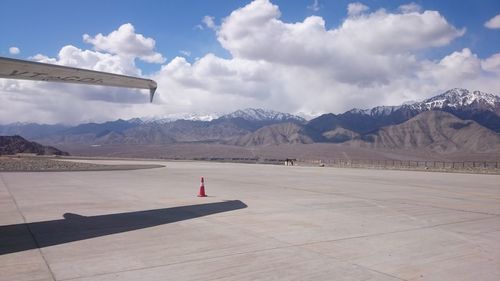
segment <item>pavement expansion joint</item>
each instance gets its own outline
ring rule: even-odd
[[[23,220],[23,221],[26,226],[31,237],[35,243],[37,247],[37,249],[41,256],[53,280],[56,280],[55,276],[43,252],[40,246],[39,242],[36,238],[28,224],[26,219],[24,215],[21,211],[18,205],[17,201],[10,191],[9,186],[3,177],[3,176],[0,172],[0,179],[5,187],[9,197],[10,197],[14,204],[18,212],[21,216]]]
[[[104,272],[97,274],[86,276],[81,276],[73,278],[62,279],[58,279],[58,281],[66,281],[75,280],[83,278],[87,278],[103,276],[120,273],[137,271],[149,269],[159,268],[183,264],[200,261],[207,261],[221,258],[238,256],[241,255],[257,253],[270,251],[298,247],[295,245],[288,245],[284,246],[281,246],[269,248],[250,251],[232,253],[230,254],[211,256],[213,257],[207,257],[187,260],[179,262],[168,263],[164,264],[151,266],[131,268],[131,269],[116,271]]]
[[[324,243],[333,242],[343,241],[355,239],[374,237],[387,235],[412,231],[415,231],[425,229],[430,229],[443,226],[463,223],[479,221],[493,218],[498,216],[492,215],[489,217],[479,218],[473,219],[454,222],[444,223],[427,226],[425,226],[414,228],[385,232],[357,236],[341,238],[328,240],[317,241],[299,244],[294,245],[296,246],[304,246]]]
[[[340,196],[368,201],[382,202],[386,202],[402,204],[409,205],[424,207],[429,207],[439,209],[447,210],[464,212],[469,213],[481,214],[485,215],[500,216],[500,214],[494,213],[483,212],[467,210],[452,208],[441,207],[432,205],[428,205],[415,203],[405,202],[399,202],[387,200],[368,198],[360,196],[351,195],[346,193],[331,192],[317,191],[310,190],[299,188],[287,187],[283,187],[289,189],[308,192],[320,194]]]

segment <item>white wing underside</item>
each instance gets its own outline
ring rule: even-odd
[[[77,68],[50,64],[22,60],[0,57],[0,78],[58,82],[82,84],[120,87],[146,89],[150,89],[150,101],[152,102],[157,86],[156,82],[150,79],[146,79],[135,77]]]

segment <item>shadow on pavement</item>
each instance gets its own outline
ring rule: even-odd
[[[238,200],[220,202],[176,207],[142,211],[94,216],[88,217],[70,213],[63,214],[64,219],[55,220],[12,225],[0,226],[0,255],[61,244],[76,241],[114,234],[135,230],[191,219],[219,213],[231,211],[246,208],[247,205]]]

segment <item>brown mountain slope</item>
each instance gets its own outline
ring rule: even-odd
[[[338,127],[333,130],[328,131],[322,134],[322,136],[326,138],[329,142],[339,143],[343,142],[357,138],[359,138],[360,135],[357,133],[347,129],[340,127]]]
[[[420,114],[413,118],[401,124],[384,127],[370,134],[365,135],[359,140],[350,142],[351,145],[358,145],[362,147],[384,148],[395,149],[423,149],[440,153],[449,153],[458,151],[480,153],[500,151],[500,136],[494,132],[470,120],[462,120],[449,113],[438,111],[429,111]]]
[[[19,153],[33,153],[39,155],[69,155],[68,153],[59,150],[53,147],[41,145],[35,142],[31,142],[19,136],[15,135],[16,136],[0,136],[0,155],[11,155]]]
[[[313,140],[309,137],[301,133],[302,126],[292,123],[282,123],[264,127],[252,133],[247,134],[241,137],[236,138],[227,142],[227,144],[242,146],[269,145],[275,145],[287,143],[288,144],[294,144],[299,143],[304,144],[309,143],[313,143]]]

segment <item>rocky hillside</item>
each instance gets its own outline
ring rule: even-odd
[[[340,143],[354,139],[360,138],[360,134],[357,133],[341,127],[338,127],[333,130],[327,131],[322,134],[322,136],[326,141],[327,142]]]
[[[41,145],[35,142],[31,142],[19,136],[15,135],[16,136],[0,136],[0,155],[13,155],[19,153],[30,153],[40,155],[69,155],[68,153],[59,150],[53,147]]]
[[[264,127],[256,131],[234,139],[226,143],[239,146],[264,146],[286,144],[308,144],[317,142],[342,143],[351,147],[358,147],[397,150],[422,150],[440,153],[450,153],[459,151],[473,153],[500,153],[500,135],[472,120],[463,120],[452,114],[442,111],[433,110],[424,112],[400,124],[385,126],[365,134],[361,134],[339,127],[325,132],[318,136],[308,134],[307,126],[290,123],[277,124]]]
[[[303,126],[293,123],[282,123],[264,127],[252,133],[249,133],[241,137],[236,138],[227,142],[227,144],[242,146],[274,145],[285,144],[308,144],[314,142],[309,136],[305,135],[302,131]]]
[[[361,136],[361,138],[351,141],[350,145],[379,148],[398,149],[423,149],[440,153],[448,153],[458,151],[463,151],[479,153],[496,152],[500,152],[500,135],[499,135],[471,120],[462,120],[452,114],[442,111],[427,111],[401,124],[383,127],[374,132]]]

